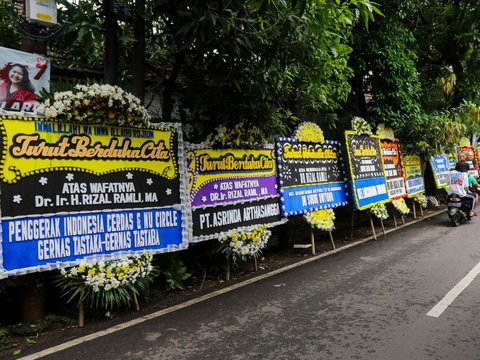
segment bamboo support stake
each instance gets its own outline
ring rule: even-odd
[[[415,201],[412,202],[413,208],[413,214],[415,220],[416,218],[416,210]]]
[[[226,261],[226,272],[225,277],[226,281],[230,281],[230,275],[231,277],[230,270],[231,266],[230,261],[230,256],[227,256]]]
[[[83,328],[85,323],[85,313],[84,304],[83,300],[82,300],[79,305],[79,328]],[[83,296],[83,292],[82,294],[79,296]]]
[[[394,225],[396,229],[398,226],[397,222],[395,209],[393,209],[393,215]]]
[[[405,219],[403,215],[401,216],[402,222],[402,224],[405,224]]]
[[[133,295],[133,301],[135,309],[135,311],[139,311],[140,309],[138,299],[136,294],[134,292]]]
[[[380,221],[382,229],[383,235],[386,236],[385,228],[384,226],[383,219],[380,219]]]
[[[351,225],[351,233],[350,240],[353,241],[354,233],[354,226],[355,214],[355,210],[352,210]]]
[[[257,258],[254,258],[254,271],[257,272],[258,272],[258,265]]]
[[[369,214],[370,222],[373,234],[375,240],[377,240],[377,238],[374,225],[373,220],[371,214]]]
[[[311,228],[311,241],[312,255],[316,255],[315,239],[314,234],[313,228]]]
[[[328,231],[332,245],[333,249],[335,250],[336,248],[332,234],[332,232],[330,231]]]
[[[422,218],[424,214],[423,213],[423,209],[421,204],[419,204],[420,214],[421,212],[421,216]]]

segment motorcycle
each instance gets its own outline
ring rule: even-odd
[[[448,210],[448,215],[453,225],[453,226],[457,226],[466,221],[470,220],[470,210],[467,203],[464,198],[461,197],[457,194],[451,194],[448,198],[447,206]]]

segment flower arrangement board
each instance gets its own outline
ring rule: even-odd
[[[469,164],[470,167],[468,173],[476,177],[480,176],[479,175],[479,165],[478,160],[476,154],[475,148],[470,146],[461,146],[460,148],[459,146],[457,153],[458,157],[458,161],[464,161]]]
[[[380,139],[378,136],[363,134],[358,134],[353,131],[346,131],[345,133],[350,172],[352,182],[354,202],[357,209],[362,210],[367,209],[380,202],[385,202],[389,200],[387,189],[387,184],[383,167],[382,161]]]
[[[449,169],[454,169],[458,160],[458,154],[454,152],[450,153],[447,154],[447,155],[449,163]]]
[[[185,169],[178,166],[184,162],[182,131],[180,125],[166,123],[150,128],[127,128],[97,125],[80,125],[42,121],[32,118],[3,117],[0,122],[2,152],[0,174],[2,238],[1,247],[0,275],[8,275],[75,265],[81,260],[89,262],[111,259],[148,252],[168,252],[186,248],[191,231]]]
[[[321,143],[303,142],[288,138],[278,138],[276,143],[282,212],[283,216],[295,215],[321,209],[333,208],[347,204],[347,194],[344,171],[342,165],[341,143],[334,141],[326,141]]]
[[[263,224],[271,226],[282,222],[280,211],[279,196],[277,181],[277,167],[273,149],[246,150],[242,149],[219,149],[203,148],[197,145],[187,145],[186,153],[187,169],[189,180],[189,189],[192,212],[193,243],[218,237],[233,230]]]
[[[407,196],[406,185],[403,171],[401,153],[398,139],[393,140],[387,139],[381,139],[381,145],[384,168],[387,181],[387,186],[389,198],[393,200],[402,198]]]
[[[402,157],[404,169],[407,188],[408,197],[411,198],[418,194],[423,193],[425,190],[424,179],[423,179],[421,159],[418,155],[406,155]]]
[[[22,114],[27,114],[30,116],[36,116],[39,103],[38,98],[42,89],[50,90],[50,78],[51,64],[49,60],[41,55],[25,52],[3,47],[0,47],[0,113],[17,115]]]
[[[440,189],[448,187],[450,178],[450,163],[448,157],[444,153],[439,155],[431,156],[430,158],[430,162],[434,176],[435,182],[438,189]]]

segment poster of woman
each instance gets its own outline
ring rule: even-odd
[[[36,110],[39,103],[39,94],[42,89],[49,90],[50,74],[50,62],[43,56],[24,52],[7,48],[0,47],[0,113],[9,114],[25,114],[31,116],[36,114]]]

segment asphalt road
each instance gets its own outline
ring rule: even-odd
[[[410,359],[480,359],[480,275],[458,294],[437,318],[427,315],[451,289],[480,262],[480,218],[456,228],[451,227],[445,213],[364,244],[185,308],[44,357],[44,359],[94,360],[125,359],[223,359]]]

